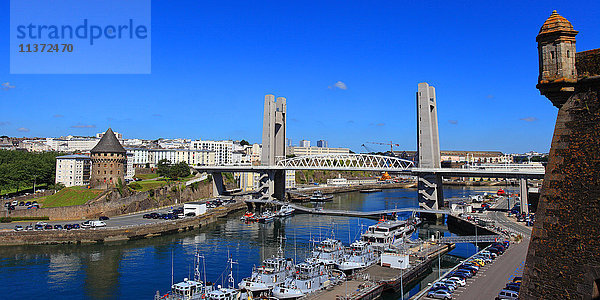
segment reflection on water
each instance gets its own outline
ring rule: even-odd
[[[206,258],[207,279],[220,284],[227,277],[224,273],[228,254],[240,263],[234,266],[234,275],[236,282],[250,275],[253,266],[260,264],[263,259],[277,253],[279,236],[284,236],[285,256],[302,260],[309,254],[311,240],[333,235],[345,244],[358,238],[360,232],[377,221],[367,219],[300,214],[267,224],[245,224],[239,221],[240,214],[222,219],[197,231],[159,237],[149,239],[100,245],[65,245],[0,247],[0,280],[3,284],[4,297],[15,299],[55,298],[60,299],[121,299],[125,298],[152,299],[157,290],[165,293],[171,285],[171,266],[175,282],[192,276],[193,254],[196,249],[200,250]],[[398,189],[369,194],[362,194],[357,192],[335,195],[333,202],[323,204],[326,208],[368,211],[417,206],[416,189]],[[427,239],[437,231],[450,235],[445,224],[426,224],[415,233],[414,238]],[[476,192],[494,192],[497,188],[453,188],[444,190],[445,197],[454,197]],[[465,257],[474,252],[474,245],[464,244],[451,251],[452,255]],[[406,288],[413,293],[418,292],[419,286]],[[442,262],[442,269],[450,266],[451,262]],[[387,295],[390,300],[399,297]],[[430,276],[437,275],[437,269]]]

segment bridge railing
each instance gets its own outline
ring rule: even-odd
[[[317,155],[309,155],[285,159],[277,162],[277,166],[296,168],[313,168],[317,169],[324,168],[347,169],[370,169],[393,170],[407,170],[414,167],[414,163],[411,161],[394,157],[364,154],[321,154]]]

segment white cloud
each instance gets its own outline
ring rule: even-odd
[[[80,123],[76,125],[72,125],[71,128],[95,128],[96,126],[97,125],[87,124],[80,124]]]
[[[340,81],[338,81],[332,86],[327,87],[330,89],[336,89],[347,90],[347,86],[344,82]]]
[[[526,117],[518,119],[524,121],[529,122],[533,122],[539,120],[535,117]]]
[[[61,118],[65,116],[60,114],[56,114],[52,116],[55,118]]]
[[[22,132],[29,132],[30,130],[29,128],[21,127],[17,129],[17,131]]]
[[[458,121],[456,120],[448,120],[449,123],[453,125],[457,125],[458,123]]]

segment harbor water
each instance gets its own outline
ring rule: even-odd
[[[232,270],[237,284],[241,279],[250,276],[253,266],[260,266],[262,260],[276,254],[282,236],[286,256],[300,261],[306,258],[314,241],[333,236],[346,245],[359,238],[361,231],[378,221],[364,218],[337,217],[300,214],[276,220],[267,224],[252,223],[247,225],[238,219],[244,212],[240,212],[194,231],[134,241],[87,245],[53,245],[0,247],[0,280],[3,284],[3,299],[152,299],[158,290],[163,294],[169,291],[171,283],[193,277],[192,267],[196,248],[204,257],[207,280],[217,284],[226,285],[226,263],[229,255],[237,262]],[[323,204],[324,208],[364,211],[412,207],[418,207],[416,189],[395,189],[366,194],[353,192],[335,195],[332,202]],[[456,264],[460,258],[468,257],[476,251],[473,244],[459,244],[454,250],[440,258],[441,273]],[[446,198],[494,192],[500,187],[456,187],[443,189]],[[438,231],[447,236],[452,234],[444,224],[422,224],[412,238],[428,239]],[[418,292],[422,286],[438,277],[437,263],[431,273],[420,281],[405,288],[405,298]],[[386,294],[384,299],[401,299],[399,294]]]

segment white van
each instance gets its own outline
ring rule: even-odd
[[[91,221],[90,224],[91,222],[90,226],[93,227],[105,227],[106,225],[106,223],[102,221]]]
[[[505,289],[502,289],[499,294],[496,298],[496,300],[517,300],[518,298],[518,292],[513,291]]]

